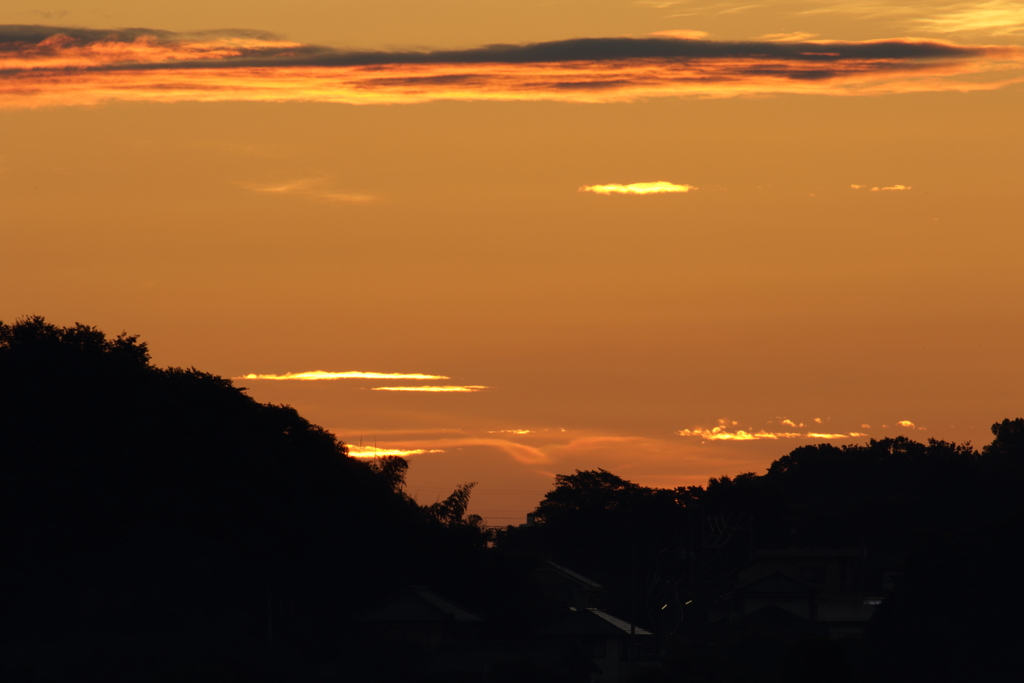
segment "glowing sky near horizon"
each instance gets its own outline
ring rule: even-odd
[[[840,445],[897,435],[986,444],[990,423],[1024,415],[1024,235],[1019,226],[1024,207],[1024,6],[1015,0],[924,0],[899,6],[874,0],[698,3],[688,0],[507,0],[337,0],[144,3],[86,0],[69,5],[7,0],[0,11],[0,320],[36,313],[57,324],[83,323],[142,336],[159,365],[193,367],[232,378],[257,400],[289,404],[348,443],[352,457],[407,457],[410,492],[428,502],[476,480],[470,510],[495,524],[520,522],[561,472],[600,467],[648,486],[677,486],[764,468],[795,447],[828,441]]]

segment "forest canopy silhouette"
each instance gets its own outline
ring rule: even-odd
[[[157,368],[139,337],[123,334],[112,338],[84,324],[63,328],[29,316],[0,328],[0,581],[0,666],[9,680],[39,680],[39,662],[58,662],[48,680],[227,680],[198,673],[212,661],[233,671],[254,667],[266,681],[279,667],[300,669],[335,657],[355,614],[406,585],[432,585],[477,610],[497,637],[527,637],[558,611],[530,586],[530,574],[546,559],[565,564],[606,586],[605,606],[658,634],[666,655],[665,680],[768,681],[785,671],[786,659],[759,659],[747,670],[744,650],[706,616],[738,570],[761,550],[785,548],[855,548],[898,569],[900,579],[871,620],[868,655],[827,665],[847,679],[858,671],[872,681],[930,672],[936,681],[986,672],[992,681],[1022,665],[1013,653],[1024,603],[1019,587],[1024,461],[1024,419],[1007,419],[993,425],[994,440],[982,449],[932,439],[924,444],[900,437],[838,447],[828,444],[801,447],[773,462],[766,472],[712,478],[705,487],[648,488],[599,469],[559,475],[535,512],[537,523],[490,533],[467,510],[473,484],[458,485],[447,499],[422,507],[403,492],[407,461],[391,457],[369,462],[349,457],[343,443],[287,406],[258,403],[226,379],[192,368]],[[864,586],[883,583],[867,572]]]
[[[258,403],[226,379],[191,368],[154,368],[145,343],[126,333],[110,339],[97,329],[79,324],[64,329],[32,316],[0,328],[0,499],[3,510],[1,573],[6,587],[0,626],[3,641],[40,638],[61,642],[147,632],[169,638],[227,640],[240,644],[295,637],[311,643],[334,636],[338,622],[395,585],[448,582],[484,548],[484,538],[477,519],[464,516],[471,486],[460,486],[449,499],[422,508],[402,491],[406,461],[395,458],[369,463],[347,456],[345,445],[289,407]],[[286,618],[302,604],[301,620]],[[277,618],[268,624],[268,601]]]

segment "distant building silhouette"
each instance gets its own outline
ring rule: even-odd
[[[648,631],[596,608],[578,609],[570,607],[570,613],[560,620],[541,629],[536,634],[541,637],[572,642],[583,648],[599,669],[593,680],[598,683],[616,683],[626,680],[644,668],[653,668],[658,665],[659,659],[653,635]]]
[[[861,636],[876,607],[882,599],[877,590],[868,590],[866,550],[861,549],[814,549],[791,547],[780,549],[756,550],[753,561],[737,571],[734,588],[709,605],[709,620],[731,622],[747,620],[753,615],[767,609],[769,614],[776,614],[780,611],[814,624],[816,628],[807,630],[834,637]]]

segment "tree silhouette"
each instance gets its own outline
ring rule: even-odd
[[[267,646],[326,653],[337,643],[348,615],[408,583],[459,582],[484,547],[483,531],[465,523],[453,530],[403,493],[404,460],[386,460],[370,464],[348,456],[346,447],[329,432],[305,420],[292,407],[258,403],[226,379],[191,368],[157,368],[151,364],[146,344],[126,333],[109,340],[100,330],[80,324],[63,328],[33,316],[0,327],[0,541],[0,606],[0,647],[15,640],[52,654],[55,665],[74,670],[75,680],[143,680],[160,658],[203,665],[205,658],[241,657],[257,668],[266,666]],[[462,519],[469,489],[458,489],[450,512]],[[70,647],[84,638],[95,644],[86,650]]]
[[[1023,635],[1018,616],[1024,609],[1017,575],[1024,560],[1016,539],[1024,522],[1024,418],[993,424],[994,440],[979,453],[970,445],[930,439],[924,444],[901,436],[841,447],[828,444],[802,446],[774,461],[763,475],[749,473],[711,478],[706,486],[670,490],[642,487],[601,469],[560,476],[536,510],[536,526],[509,529],[497,536],[498,547],[523,551],[531,548],[598,579],[609,589],[608,602],[618,614],[630,614],[630,594],[642,601],[634,613],[645,625],[676,641],[679,657],[674,665],[691,680],[740,681],[799,677],[852,676],[847,649],[809,642],[787,654],[762,633],[723,630],[700,621],[701,604],[733,589],[736,573],[758,550],[792,547],[862,549],[868,559],[861,589],[882,595],[882,568],[872,558],[903,573],[894,591],[884,601],[868,639],[871,656],[858,665],[866,680],[1016,680],[1024,675],[1016,644]],[[683,624],[664,617],[682,600],[690,600]]]

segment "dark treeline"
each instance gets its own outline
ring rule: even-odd
[[[1024,420],[1017,419],[992,426],[996,439],[979,453],[969,445],[930,440],[926,445],[901,437],[839,447],[828,444],[802,446],[772,463],[765,475],[750,473],[711,479],[706,487],[646,488],[601,470],[556,476],[556,485],[536,509],[537,527],[510,529],[501,535],[501,544],[508,549],[520,543],[610,582],[625,573],[621,566],[640,565],[654,577],[646,589],[659,608],[666,600],[684,601],[711,590],[755,549],[796,545],[825,548],[865,548],[873,555],[901,557],[1005,524],[1019,512],[1024,481]],[[657,565],[686,565],[687,580],[680,584]],[[698,565],[691,580],[688,569],[691,560]]]
[[[743,667],[748,643],[733,629],[715,627],[708,608],[736,585],[736,575],[761,552],[791,548],[852,549],[860,552],[860,592],[884,598],[869,625],[864,640],[835,649],[822,669],[809,672],[807,680],[1018,680],[1024,673],[1021,651],[1024,555],[1020,541],[1024,527],[1024,418],[993,424],[994,440],[982,449],[930,439],[926,445],[901,437],[839,447],[828,444],[802,446],[772,463],[766,473],[711,478],[707,486],[661,489],[642,487],[602,470],[562,474],[536,510],[537,525],[510,529],[499,534],[500,548],[537,552],[573,567],[611,587],[609,608],[672,635],[683,681],[804,680],[792,668],[782,673],[784,650],[778,658],[755,656],[751,667]]]
[[[348,457],[344,445],[289,407],[257,403],[228,380],[193,369],[153,367],[145,344],[126,334],[111,339],[89,326],[58,327],[32,316],[0,329],[0,678],[13,681],[239,681],[314,680],[332,662],[345,661],[343,680],[414,680],[413,656],[400,645],[361,638],[357,616],[408,585],[429,586],[480,614],[489,638],[528,638],[568,609],[539,590],[531,577],[550,559],[602,584],[601,608],[654,632],[664,665],[642,675],[665,681],[1017,680],[1022,674],[1021,503],[1024,484],[1024,419],[1005,420],[993,426],[994,440],[979,451],[967,444],[887,439],[854,446],[804,446],[775,461],[766,473],[710,479],[707,486],[652,490],[600,470],[560,475],[535,512],[536,523],[491,533],[466,512],[472,485],[462,485],[440,503],[422,507],[404,493],[405,460],[367,462]],[[838,641],[819,636],[780,640],[749,621],[725,623],[714,612],[757,558],[796,547],[857,555],[857,591],[882,598],[862,638]],[[506,680],[549,680],[538,674]]]

